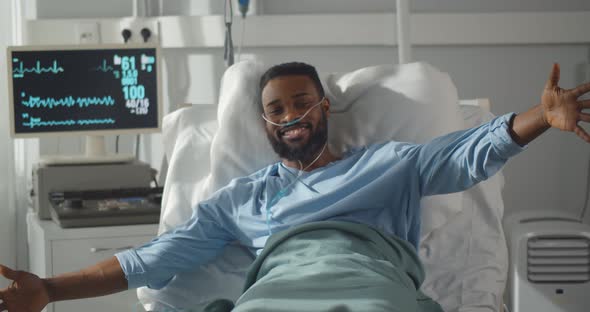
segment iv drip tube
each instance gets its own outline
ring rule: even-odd
[[[411,50],[410,27],[410,17],[409,0],[396,0],[396,14],[397,28],[398,50],[398,54],[399,64],[403,64],[408,63],[412,61]]]

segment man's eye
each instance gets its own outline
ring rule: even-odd
[[[269,112],[269,115],[276,115],[281,113],[282,111],[282,109],[274,109],[276,110],[271,110],[273,111]]]

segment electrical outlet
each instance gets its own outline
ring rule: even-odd
[[[129,43],[159,43],[159,23],[157,19],[151,18],[126,18],[121,20],[119,24],[119,35],[124,29],[128,29],[131,31],[132,35],[128,42]],[[142,29],[148,29],[150,34],[146,42],[141,34]]]
[[[127,18],[116,19],[106,22],[102,22],[100,26],[101,28],[101,35],[102,43],[107,44],[120,44],[124,42],[123,36],[122,34],[123,30],[127,29],[131,32],[131,36],[127,42],[137,44],[143,44],[144,41],[141,35],[141,30],[144,28],[149,29],[150,33],[150,37],[147,42],[147,43],[159,45],[160,41],[160,37],[159,22],[157,18],[143,17],[125,17]]]
[[[80,22],[77,26],[76,30],[77,40],[78,44],[99,44],[101,40],[100,39],[100,35],[99,26],[98,22]]]

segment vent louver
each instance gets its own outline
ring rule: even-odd
[[[527,274],[529,281],[536,283],[580,283],[590,281],[590,239],[583,236],[544,236],[529,239],[527,245],[527,261],[528,267]]]

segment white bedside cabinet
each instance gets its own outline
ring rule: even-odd
[[[63,229],[52,221],[40,220],[35,213],[30,213],[27,217],[29,256],[29,271],[41,277],[49,277],[68,272],[76,271],[108,258],[120,251],[141,245],[152,240],[157,235],[157,224],[98,227]],[[52,303],[47,306],[44,312],[94,312],[115,311],[128,312],[144,311],[138,303],[135,289],[103,297]]]

